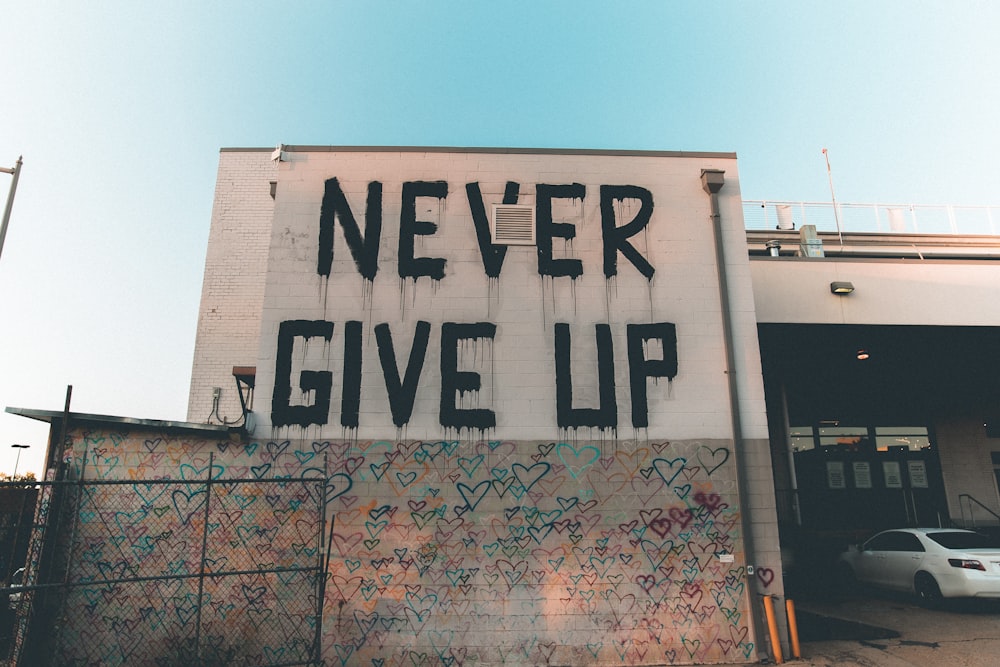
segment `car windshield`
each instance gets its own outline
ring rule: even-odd
[[[929,533],[927,537],[945,548],[958,550],[995,548],[1000,549],[1000,541],[978,533],[968,532],[939,532],[937,533]]]

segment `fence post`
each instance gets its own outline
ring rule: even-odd
[[[324,462],[323,466],[324,476],[318,486],[320,509],[320,523],[319,542],[317,546],[317,589],[316,628],[314,640],[313,658],[316,664],[321,664],[323,619],[325,603],[325,596],[327,573],[329,565],[329,554],[324,552],[325,535],[327,516],[327,505],[326,501],[329,475],[328,460],[329,454],[324,452]],[[332,539],[333,525],[333,517],[331,517],[330,533]]]
[[[206,496],[202,545],[199,568],[197,607],[196,616],[195,655],[199,665],[201,662],[200,641],[201,621],[205,572],[205,562],[207,550],[207,543],[209,527],[211,494],[214,459],[214,451],[209,454],[209,461],[206,484]]]

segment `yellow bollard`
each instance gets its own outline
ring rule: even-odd
[[[793,600],[787,598],[786,603],[786,611],[790,638],[792,657],[797,659],[801,657],[799,638]]]
[[[775,664],[783,664],[783,658],[774,610],[772,596],[766,595],[763,597],[765,612]]]

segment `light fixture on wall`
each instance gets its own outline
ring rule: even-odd
[[[847,295],[852,293],[855,289],[852,283],[847,281],[835,281],[830,283],[830,287],[831,293],[838,295]]]
[[[857,350],[856,357],[857,359],[862,361],[870,359],[870,353],[864,348],[860,348]]]

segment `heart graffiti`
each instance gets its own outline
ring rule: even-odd
[[[752,659],[755,649],[749,635],[750,595],[744,563],[740,513],[730,447],[692,441],[605,443],[592,442],[275,440],[241,444],[211,441],[91,432],[86,445],[102,479],[126,468],[176,480],[177,484],[153,483],[151,476],[130,486],[120,505],[95,503],[80,507],[73,619],[65,631],[80,642],[60,642],[58,661],[86,662],[86,647],[104,638],[120,637],[133,662],[149,662],[150,638],[201,620],[203,637],[221,637],[245,627],[256,630],[247,649],[264,661],[306,662],[316,631],[322,632],[322,659],[332,664],[472,666],[493,663],[613,664],[721,663]],[[568,615],[588,619],[583,640],[555,636],[552,621]],[[184,578],[203,571],[212,576],[201,597],[184,587]],[[756,566],[756,582],[765,589],[779,579],[777,565]],[[325,594],[318,596],[309,571],[319,563],[327,568]],[[273,641],[275,627],[302,628],[303,635]],[[113,582],[150,576],[141,593]]]

